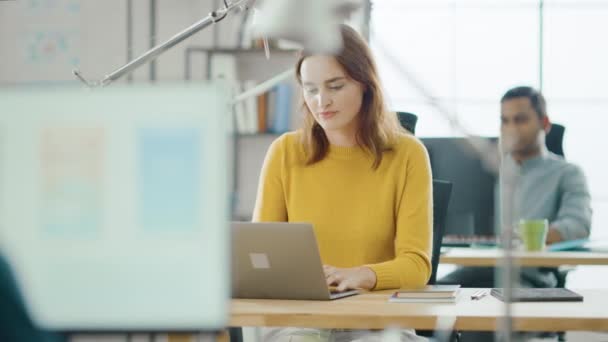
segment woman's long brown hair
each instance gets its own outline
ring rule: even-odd
[[[358,115],[359,127],[356,137],[357,144],[362,147],[374,156],[373,168],[377,169],[381,164],[383,153],[390,150],[392,144],[399,135],[407,133],[399,124],[395,113],[387,111],[375,63],[370,49],[362,37],[353,29],[346,25],[341,25],[341,32],[343,43],[343,47],[340,53],[334,56],[350,78],[363,85],[364,90],[361,108]],[[324,159],[328,153],[330,144],[324,131],[311,114],[303,100],[304,115],[303,122],[303,142],[307,157],[306,164],[311,165]],[[296,65],[296,77],[300,85],[302,85],[300,70],[303,62],[310,55],[302,54]]]

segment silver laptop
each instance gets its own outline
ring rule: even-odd
[[[341,292],[335,292],[329,289],[327,285],[312,224],[302,223],[232,223],[233,240],[232,245],[232,254],[233,298],[312,300],[330,300],[355,295],[360,291],[352,290]]]

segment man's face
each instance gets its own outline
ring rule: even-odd
[[[536,151],[539,147],[540,142],[539,135],[544,131],[546,124],[546,120],[541,119],[532,106],[530,99],[526,97],[520,97],[506,100],[501,105],[501,138],[503,142],[503,147],[509,152],[517,154],[526,154]]]

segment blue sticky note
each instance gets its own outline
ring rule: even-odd
[[[139,134],[139,181],[140,215],[141,224],[146,231],[162,231],[166,232],[191,231],[200,228],[200,219],[202,207],[200,195],[200,187],[202,174],[201,161],[201,139],[199,130],[190,128],[157,128],[152,129],[142,129]]]

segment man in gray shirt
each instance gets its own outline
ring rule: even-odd
[[[503,185],[498,208],[501,213],[494,216],[503,218],[503,226],[512,227],[521,219],[546,219],[550,222],[546,242],[550,244],[562,241],[585,238],[589,236],[591,221],[590,195],[585,177],[581,169],[547,150],[545,146],[545,134],[552,128],[546,112],[546,103],[542,94],[531,87],[517,87],[508,91],[501,100],[501,141],[503,153],[500,178]],[[494,282],[494,268],[477,268],[465,267],[452,272],[440,280],[440,283],[451,283],[460,284],[464,287],[493,287],[501,285]],[[530,268],[522,268],[520,275],[521,285],[529,287],[555,287],[557,282],[554,272],[548,269]]]

